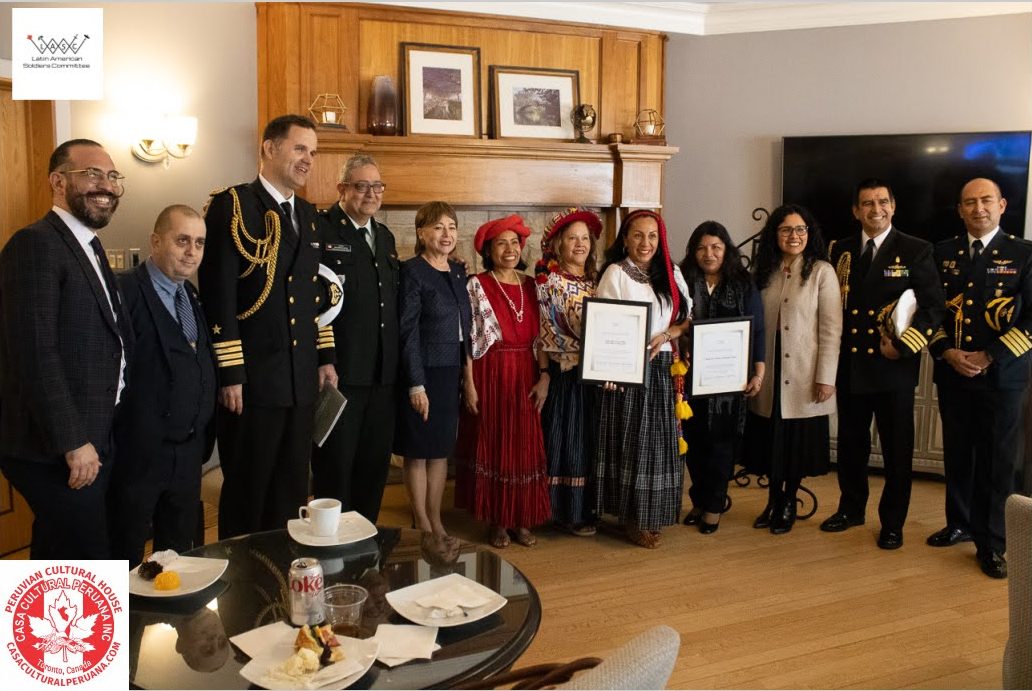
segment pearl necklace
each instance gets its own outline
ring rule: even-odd
[[[516,284],[519,286],[520,302],[520,306],[518,310],[503,288],[500,282],[497,278],[494,271],[492,269],[491,274],[503,297],[509,305],[513,312],[517,323],[522,323],[524,318],[524,302],[525,298],[522,283]]]

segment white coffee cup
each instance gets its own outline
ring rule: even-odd
[[[313,535],[323,537],[331,536],[337,533],[341,509],[341,502],[336,499],[328,498],[312,499],[307,506],[299,507],[299,517],[307,526]]]

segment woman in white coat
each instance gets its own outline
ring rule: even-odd
[[[774,535],[790,532],[796,517],[796,493],[803,478],[829,472],[829,414],[835,411],[835,381],[842,325],[840,290],[834,269],[826,260],[826,247],[815,219],[805,207],[788,204],[774,209],[763,228],[753,268],[755,282],[763,301],[767,360],[771,376],[765,377],[759,394],[751,400],[746,432],[747,455],[744,463],[749,471],[770,476],[768,505],[754,523],[754,528],[769,528]]]

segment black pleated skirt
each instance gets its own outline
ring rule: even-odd
[[[455,447],[459,415],[459,405],[462,367],[431,367],[425,369],[425,388],[429,403],[429,414],[426,423],[411,406],[407,389],[399,392],[397,421],[393,449],[395,454],[409,458],[429,459],[450,457]]]

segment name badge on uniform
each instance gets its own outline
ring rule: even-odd
[[[327,243],[325,246],[326,251],[347,252],[349,253],[353,250],[349,244],[339,244]]]

